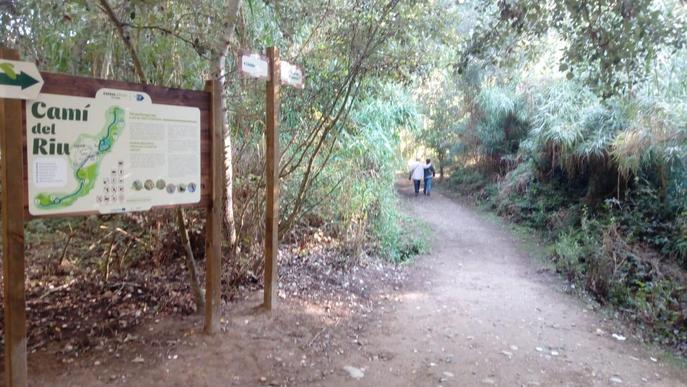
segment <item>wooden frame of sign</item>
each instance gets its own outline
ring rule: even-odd
[[[205,91],[184,90],[50,73],[42,73],[45,83],[41,92],[81,97],[94,97],[97,90],[104,88],[117,89],[147,93],[155,103],[161,104],[196,107],[200,110],[201,124],[200,142],[201,154],[201,202],[182,207],[201,207],[207,209],[206,238],[206,282],[205,331],[208,335],[219,330],[221,297],[220,290],[222,218],[222,198],[224,186],[223,112],[221,104],[219,82],[207,80]],[[26,102],[18,99],[0,99],[0,133],[2,180],[2,222],[5,347],[5,385],[9,387],[27,386],[27,344],[24,245],[24,222],[34,217],[28,213],[26,126]],[[19,60],[17,51],[0,48],[0,59]],[[87,213],[78,213],[65,216],[87,215]],[[156,208],[178,206],[161,206]]]

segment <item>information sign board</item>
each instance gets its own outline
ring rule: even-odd
[[[39,94],[38,99],[27,101],[26,112],[28,199],[29,212],[33,215],[61,214],[87,212],[112,213],[147,210],[155,206],[197,203],[201,198],[200,121],[200,110],[194,107],[154,104],[146,93],[115,89],[100,89],[94,98],[89,98],[50,94]]]

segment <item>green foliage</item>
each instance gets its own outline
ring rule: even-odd
[[[448,183],[450,188],[455,191],[464,194],[470,194],[482,190],[489,183],[489,179],[485,175],[475,168],[460,168],[452,171]]]
[[[604,99],[627,92],[646,79],[654,60],[661,55],[661,50],[674,51],[684,47],[687,34],[687,12],[679,0],[658,1],[654,0],[627,1],[623,0],[577,0],[555,1],[523,0],[504,0],[496,1],[477,0],[465,2],[464,8],[477,14],[467,39],[458,49],[460,56],[455,66],[459,73],[463,73],[475,59],[501,68],[518,66],[523,61],[529,60],[552,47],[542,43],[544,37],[554,34],[561,38],[561,54],[557,59],[560,71],[566,74],[567,79],[577,78]]]
[[[489,87],[481,90],[476,99],[476,105],[479,110],[479,119],[476,125],[476,132],[479,139],[480,153],[500,157],[508,155],[515,155],[518,151],[520,143],[529,130],[523,102],[513,91],[507,88]]]
[[[660,191],[656,189],[654,184],[644,179],[637,179],[636,188],[628,193],[626,199],[621,206],[612,206],[611,211],[614,217],[618,219],[620,229],[627,238],[629,242],[645,244],[652,247],[683,267],[687,267],[687,252],[685,248],[687,229],[684,218],[685,208],[681,205],[670,205],[662,201],[660,197]]]
[[[467,19],[473,21],[471,25],[466,26],[467,34],[467,39],[458,46],[459,56],[455,66],[457,73],[462,74],[468,70],[472,61],[481,60],[488,64],[498,67],[508,67],[521,60],[523,55],[527,57],[535,54],[538,50],[538,38],[545,34],[549,28],[551,15],[546,2],[533,0],[501,0],[497,1],[477,0],[463,3],[463,11],[473,17]]]
[[[576,207],[574,203],[575,192],[568,190],[565,182],[543,183],[535,178],[533,174],[524,167],[518,167],[509,176],[502,180],[495,190],[485,201],[500,215],[505,216],[513,221],[541,231],[548,236],[562,226],[572,224],[576,219]]]
[[[630,126],[615,138],[613,145],[612,153],[621,173],[626,176],[637,173],[644,167],[663,168],[675,161],[680,161],[687,153],[684,145],[685,133],[684,128],[679,128],[680,118],[673,113],[670,106],[665,106],[655,100],[633,102],[628,106],[631,116]]]
[[[596,284],[595,289],[603,289],[608,288],[608,284],[604,282],[603,286],[597,285],[606,278],[597,275],[601,273],[599,262],[604,259],[602,248],[601,233],[601,227],[598,221],[593,220],[589,220],[586,214],[583,217],[579,228],[572,228],[569,230],[561,233],[554,246],[555,260],[558,269],[572,282],[581,282],[585,281],[589,284]]]
[[[428,86],[421,97],[425,102],[425,109],[424,113],[427,120],[425,126],[422,131],[412,134],[414,138],[413,145],[420,142],[427,146],[433,153],[440,166],[440,174],[443,170],[446,160],[452,156],[453,145],[457,142],[456,130],[456,126],[461,124],[455,120],[459,113],[459,107],[458,100],[455,89],[447,88],[445,83],[450,82],[450,77],[443,72],[434,74],[435,78],[432,83]],[[413,154],[409,157],[415,157],[416,147],[411,145]]]
[[[400,152],[400,134],[402,130],[417,130],[419,117],[413,98],[397,85],[389,84],[380,88],[380,93],[359,102],[353,108],[350,125],[341,133],[331,160],[331,167],[323,172],[322,185],[312,195],[313,204],[322,217],[335,219],[338,232],[348,240],[352,254],[360,253],[364,246],[373,246],[374,250],[394,261],[406,260],[416,248],[412,246],[418,243],[405,236],[394,187],[395,172],[402,164]],[[324,202],[320,199],[325,196],[329,198]]]
[[[595,95],[586,88],[572,81],[560,81],[532,91],[532,117],[533,127],[523,145],[523,150],[537,162],[539,168],[546,171],[556,168],[572,171],[576,169],[578,159],[589,155],[577,151],[584,151],[588,148],[593,153],[593,147],[589,147],[585,147],[585,128],[583,124],[589,115],[598,115],[599,102]]]
[[[389,212],[388,214],[396,217],[393,219],[388,219],[378,222],[375,233],[379,240],[379,248],[387,254],[387,258],[393,262],[400,263],[409,261],[416,257],[429,251],[430,237],[430,229],[427,225],[405,216],[399,216],[397,212]]]
[[[687,20],[677,4],[669,2],[659,2],[652,0],[598,0],[594,1],[576,0],[569,0],[562,2],[555,2],[557,17],[554,24],[568,42],[561,65],[561,71],[567,72],[569,78],[576,76],[580,77],[594,90],[606,98],[628,90],[646,77],[646,72],[662,47],[672,47],[679,48],[684,45],[687,31]]]
[[[675,279],[662,279],[648,282],[640,281],[635,281],[636,289],[635,293],[629,296],[622,293],[616,298],[622,302],[627,302],[633,309],[637,310],[639,319],[644,323],[655,327],[663,337],[672,337],[679,342],[685,340],[685,335],[676,333],[675,327],[680,325],[680,320],[685,319],[680,310],[680,295],[684,292],[684,288]]]
[[[675,343],[684,340],[686,327],[682,310],[687,305],[681,295],[685,290],[680,283],[682,275],[671,270],[659,270],[650,257],[643,257],[642,252],[632,248],[619,233],[612,217],[607,223],[589,218],[585,212],[580,228],[572,228],[560,234],[555,245],[555,261],[558,269],[572,282],[582,284],[602,302],[606,302],[630,312],[632,317],[650,327],[661,336]]]

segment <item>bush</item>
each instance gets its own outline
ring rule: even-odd
[[[571,228],[561,233],[554,246],[554,260],[558,271],[570,281],[584,286],[600,302],[618,307],[630,317],[649,327],[660,336],[672,342],[677,343],[684,339],[687,332],[687,299],[684,294],[684,274],[679,271],[662,266],[655,255],[632,246],[621,235],[612,217],[607,223],[597,220],[590,220],[585,212],[580,227]]]
[[[351,111],[351,122],[340,133],[331,157],[327,156],[327,168],[322,169],[321,182],[309,196],[314,213],[331,222],[334,235],[342,241],[342,254],[355,258],[365,250],[396,262],[404,261],[421,251],[420,243],[410,239],[404,228],[404,221],[398,210],[398,199],[394,188],[395,174],[402,164],[399,152],[401,128],[412,129],[418,127],[418,116],[414,100],[397,85],[386,85],[379,94],[358,102]]]
[[[464,194],[472,194],[476,193],[484,188],[491,181],[475,167],[467,167],[465,168],[458,168],[452,171],[448,180],[448,186],[455,191]]]
[[[390,232],[379,234],[383,237],[380,240],[382,250],[388,254],[388,258],[393,262],[400,263],[406,262],[418,255],[423,254],[429,251],[429,227],[423,224],[418,224],[418,222],[407,217],[402,216],[396,224],[399,228]]]
[[[648,181],[637,178],[635,184],[635,188],[628,193],[624,202],[610,201],[618,204],[611,207],[613,216],[617,218],[621,230],[631,243],[645,244],[653,248],[687,270],[687,221],[683,215],[687,215],[687,209],[675,205],[671,205],[661,200],[659,191]]]

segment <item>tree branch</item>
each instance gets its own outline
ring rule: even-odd
[[[137,53],[132,44],[129,36],[124,29],[124,25],[120,22],[107,0],[99,0],[102,9],[108,16],[110,20],[115,26],[119,35],[130,54],[134,63],[135,72],[139,78],[140,82],[146,84],[148,83]]]

